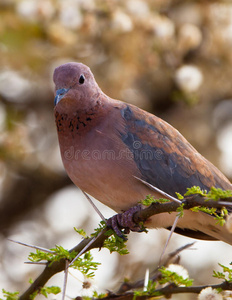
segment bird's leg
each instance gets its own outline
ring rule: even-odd
[[[107,226],[113,229],[114,231],[117,235],[125,240],[126,239],[124,234],[128,234],[130,231],[141,232],[145,230],[139,225],[135,223],[133,219],[133,215],[137,212],[141,210],[141,205],[137,205],[130,208],[126,211],[122,213],[117,214],[113,216],[107,220]],[[123,228],[125,230],[122,232]]]

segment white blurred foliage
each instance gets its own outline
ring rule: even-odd
[[[232,162],[231,158],[232,148],[232,123],[231,119],[232,109],[232,100],[230,99],[226,99],[222,101],[216,106],[216,107],[214,111],[212,121],[213,119],[213,125],[216,130],[216,139],[217,145],[220,150],[220,162],[221,168],[226,175],[230,177],[231,175],[232,177]]]
[[[189,276],[188,272],[183,266],[176,264],[170,264],[166,269],[177,274],[177,275],[181,276],[185,279],[189,278]]]
[[[31,89],[31,85],[29,81],[21,76],[20,74],[14,71],[10,70],[4,70],[0,72],[0,94],[7,98],[9,100],[19,101],[23,101],[25,98],[25,94],[27,94]]]
[[[18,13],[23,17],[33,20],[36,17],[37,13],[37,1],[33,0],[26,0],[22,1],[19,1],[16,8]]]
[[[197,48],[200,44],[202,40],[202,34],[200,30],[197,26],[193,24],[185,23],[180,27],[178,37],[178,45],[181,50],[188,51]]]
[[[159,15],[154,15],[153,17],[149,19],[150,25],[151,26],[154,33],[156,37],[167,39],[172,38],[175,32],[175,28],[174,24],[170,19],[165,16]]]
[[[206,287],[208,288],[203,289],[198,296],[198,300],[223,300],[223,298],[221,294],[220,295],[216,289],[212,289],[211,287]]]
[[[222,40],[223,44],[226,42],[227,46],[232,46],[232,7],[231,3],[227,2],[229,3],[215,3],[210,6],[209,12],[210,20],[213,26],[212,29],[214,33],[214,34],[218,36],[218,38]]]
[[[232,46],[232,21],[231,24],[230,24],[227,26],[225,28],[222,32],[222,35],[227,43],[231,45],[229,46]]]
[[[187,92],[194,92],[198,90],[201,85],[203,81],[203,76],[201,72],[197,67],[190,65],[185,65],[183,66],[182,66],[178,69],[177,70],[175,74],[175,81],[179,88],[184,91]]]
[[[209,8],[209,16],[211,21],[217,26],[222,26],[230,24],[232,20],[232,5],[230,1],[226,2],[228,3],[218,2],[212,3]]]
[[[116,10],[113,15],[113,16],[111,24],[112,28],[116,31],[123,32],[128,32],[133,30],[133,23],[131,19],[127,14],[120,10]]]
[[[88,210],[86,206],[87,205],[83,205],[83,201],[87,201],[81,191],[73,185],[64,189],[60,190],[49,199],[46,210],[46,218],[48,223],[52,230],[56,232],[64,232],[71,229],[75,226],[78,228],[82,225],[84,221],[88,216]],[[72,210],[69,208],[72,207]]]
[[[39,17],[43,17],[43,19],[49,19],[54,15],[55,11],[54,5],[48,0],[39,0],[41,1],[33,0],[24,0],[22,1],[18,1],[17,4],[16,9],[20,16],[21,16],[28,19],[28,20],[33,21],[37,20]]]
[[[60,21],[63,25],[64,26],[71,29],[77,29],[82,25],[83,21],[83,17],[81,13],[79,4],[81,4],[77,1],[69,0],[67,1],[62,1],[60,7]]]
[[[61,190],[57,193],[53,195],[46,205],[45,219],[51,232],[56,236],[60,236],[59,244],[68,249],[72,248],[81,238],[73,229],[73,227],[82,228],[87,231],[87,234],[97,227],[97,225],[100,221],[100,218],[91,206],[91,205],[81,191],[73,185]],[[94,258],[94,260],[102,264],[98,268],[98,269],[95,273],[95,277],[91,280],[83,276],[79,271],[70,269],[70,273],[74,275],[69,277],[67,295],[72,298],[73,298],[80,294],[84,296],[92,296],[93,290],[97,290],[99,292],[103,292],[107,281],[107,285],[110,289],[114,285],[113,274],[118,262],[118,254],[114,253],[110,254],[108,250],[104,249],[100,250],[95,248],[91,252]],[[93,200],[105,217],[112,215],[112,211],[94,199]],[[90,281],[90,288],[86,289],[82,287],[84,281]],[[57,285],[56,281],[53,282]]]
[[[145,16],[149,14],[150,12],[148,5],[145,1],[137,0],[128,0],[130,1],[126,1],[126,7],[129,13],[134,16],[140,18]]]
[[[174,19],[175,24],[178,25],[182,25],[186,23],[190,23],[196,25],[196,26],[200,26],[202,22],[202,14],[201,7],[197,2],[193,1],[186,1],[181,4],[183,5],[176,6],[176,8],[171,11],[170,12],[170,16],[173,21]]]
[[[232,99],[226,99],[221,101],[220,101],[216,107],[215,107],[212,120],[213,122],[214,127],[217,129],[224,126],[222,125],[231,121],[232,107]]]
[[[230,291],[224,291],[223,294],[223,300],[231,300],[232,298],[232,292]]]
[[[1,242],[1,256],[5,258],[1,261],[0,282],[0,286],[5,289],[9,291],[22,291],[28,287],[28,280],[43,270],[44,266],[41,266],[26,264],[23,262],[28,261],[27,256],[28,258],[29,253],[35,250],[32,248],[20,245],[8,240],[3,243]],[[35,219],[33,220],[25,220],[17,224],[12,233],[8,238],[12,239],[12,240],[26,243],[31,245],[44,246],[46,247],[45,242],[47,232],[46,231],[45,224],[41,224],[41,220]],[[4,281],[1,280],[2,274],[4,275]]]
[[[229,122],[223,126],[219,131],[216,137],[217,143],[218,146],[221,151],[220,163],[221,163],[223,171],[224,171],[227,176],[232,176],[232,162],[231,158],[232,148],[232,122]]]
[[[96,3],[95,0],[78,0],[79,4],[80,4],[81,8],[91,10],[95,8],[96,7]]]

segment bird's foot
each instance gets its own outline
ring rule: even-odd
[[[108,219],[106,223],[108,227],[112,228],[117,235],[121,238],[125,240],[127,240],[127,239],[124,234],[128,234],[130,231],[141,232],[145,230],[143,227],[135,223],[133,219],[133,215],[137,212],[141,210],[141,205],[137,205],[133,207],[122,213],[117,214]]]

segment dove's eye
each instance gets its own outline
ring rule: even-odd
[[[81,75],[79,79],[79,83],[82,84],[84,83],[85,79],[84,75]]]

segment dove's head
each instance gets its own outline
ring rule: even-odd
[[[88,106],[92,106],[98,97],[96,97],[99,93],[101,91],[97,84],[91,71],[86,65],[79,63],[71,62],[62,65],[56,68],[54,72],[53,78],[55,85],[55,98],[54,102],[55,106],[59,106],[65,109],[74,109],[72,110],[87,109],[88,111]]]

